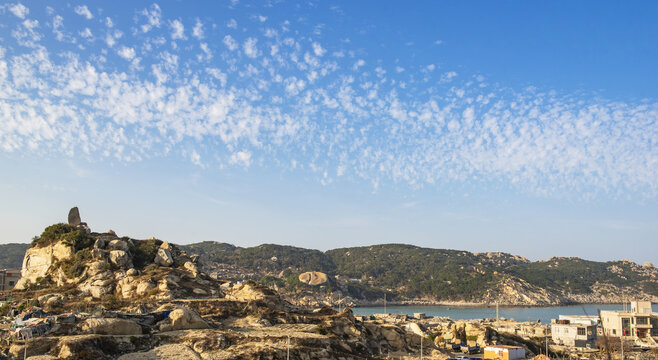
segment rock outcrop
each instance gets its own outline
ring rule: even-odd
[[[68,224],[72,226],[77,226],[81,225],[82,222],[80,216],[78,207],[74,207],[70,209],[68,216]]]
[[[418,353],[421,333],[416,329],[408,331],[398,325],[367,323],[357,320],[349,309],[339,313],[328,306],[315,310],[291,305],[272,289],[251,281],[235,283],[210,277],[204,273],[197,257],[189,255],[176,246],[156,239],[141,240],[118,236],[115,232],[99,233],[91,232],[83,222],[72,221],[47,228],[26,253],[26,276],[22,287],[13,293],[11,306],[18,307],[18,302],[30,303],[32,314],[42,314],[41,309],[55,312],[35,322],[16,322],[17,327],[5,341],[0,343],[0,349],[16,359],[24,355],[49,359],[222,359],[283,359],[289,352],[292,359],[384,359],[390,354]],[[327,282],[326,273],[313,273],[307,282],[314,284]],[[425,352],[440,351],[428,344]]]
[[[15,286],[15,289],[23,290],[31,284],[35,284],[46,277],[51,269],[51,267],[54,263],[68,260],[72,257],[74,250],[71,246],[60,241],[55,244],[43,247],[33,247],[28,249],[24,257],[20,279]]]
[[[327,282],[327,276],[325,273],[319,272],[313,271],[315,272],[306,272],[299,275],[299,281],[305,283],[309,285],[319,285],[323,284]]]

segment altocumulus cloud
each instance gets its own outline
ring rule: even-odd
[[[19,3],[0,13],[7,33],[0,44],[0,151],[135,161],[178,153],[197,165],[250,167],[276,163],[283,169],[314,172],[323,185],[338,180],[371,182],[373,186],[390,181],[416,187],[455,183],[487,184],[493,182],[539,195],[604,194],[653,198],[658,194],[658,105],[655,100],[635,103],[616,102],[585,95],[559,95],[534,89],[519,90],[489,86],[482,77],[438,71],[433,63],[403,68],[346,56],[354,50],[306,36],[297,36],[292,22],[263,27],[264,21],[245,34],[234,19],[206,34],[203,23],[197,19],[166,18],[166,10],[156,5],[136,10],[132,29],[117,29],[111,17],[95,18],[87,6],[74,7],[73,11],[87,19],[78,30],[72,23],[66,28],[81,38],[66,41],[51,28],[39,26],[46,19],[30,19],[30,10]],[[185,24],[191,28],[195,49],[172,46],[164,39],[184,39]],[[106,40],[78,46],[94,32]],[[59,9],[58,24],[63,24],[71,9]],[[139,60],[140,67],[125,60]]]

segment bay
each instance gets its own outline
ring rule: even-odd
[[[543,323],[548,324],[552,319],[556,319],[560,315],[597,315],[599,310],[623,310],[625,305],[619,304],[584,304],[580,305],[556,306],[541,307],[503,306],[499,307],[499,318],[513,319],[520,322],[527,321],[535,321],[539,320]],[[481,306],[427,305],[389,305],[385,311],[392,314],[406,314],[411,316],[415,313],[424,313],[428,316],[448,317],[454,320],[468,320],[473,319],[496,318],[496,306]],[[356,307],[351,309],[355,315],[363,315],[367,316],[377,313],[384,313],[384,306],[371,306],[369,307]],[[658,308],[657,304],[652,304],[653,312],[658,312]],[[626,304],[626,309],[630,308],[630,304]]]

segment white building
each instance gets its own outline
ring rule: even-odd
[[[615,337],[623,337],[629,339],[643,339],[652,336],[658,336],[658,313],[652,312],[651,302],[647,301],[632,301],[630,311],[601,311],[601,319],[602,325],[605,335]]]
[[[595,347],[597,336],[597,331],[598,317],[589,316],[567,315],[560,315],[558,320],[553,319],[551,325],[551,334],[553,342],[560,345],[564,345],[572,347],[588,348]]]

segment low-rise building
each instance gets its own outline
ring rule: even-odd
[[[553,319],[551,325],[551,333],[552,341],[556,344],[582,348],[590,348],[595,346],[597,338],[597,326],[598,322],[596,317],[584,316],[580,316],[560,315],[558,319]]]
[[[21,269],[15,268],[9,269],[0,269],[0,291],[9,290],[13,289],[14,286],[21,277]]]
[[[521,347],[516,346],[498,345],[493,345],[491,346],[486,346],[484,350],[484,359],[500,360],[504,360],[525,359],[525,349]]]
[[[606,336],[619,337],[630,339],[643,339],[652,336],[658,336],[658,313],[652,312],[651,302],[647,301],[634,301],[630,303],[630,311],[601,311],[601,324]]]

